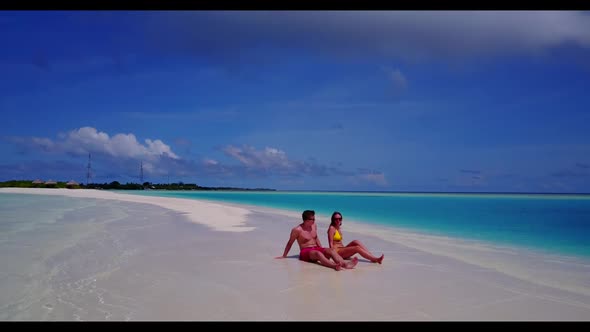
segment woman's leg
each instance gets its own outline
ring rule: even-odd
[[[377,257],[371,254],[370,252],[359,246],[346,246],[348,247],[341,248],[338,250],[338,254],[343,258],[347,258],[353,256],[354,254],[358,254],[372,262],[376,262],[381,264],[384,257],[384,255],[380,256],[382,257]]]
[[[371,251],[358,240],[352,240],[347,246],[347,247],[352,246],[358,246],[362,248],[368,252],[370,252]]]

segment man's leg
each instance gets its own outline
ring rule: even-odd
[[[345,268],[350,269],[354,268],[356,266],[358,262],[358,258],[354,257],[350,262],[346,262],[333,248],[325,248],[324,252],[326,256],[330,258],[335,262],[341,266]]]
[[[314,250],[309,253],[309,255],[310,259],[314,261],[319,261],[321,265],[323,265],[327,267],[330,267],[338,271],[342,269],[342,266],[329,260],[326,256],[319,251],[315,250]]]

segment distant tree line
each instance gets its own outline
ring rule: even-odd
[[[143,185],[145,189],[162,190],[222,190],[231,191],[229,190],[238,191],[246,191],[250,190],[255,191],[273,191],[276,189],[258,188],[249,188],[227,187],[208,187],[200,186],[196,184],[192,183],[183,183],[183,182],[164,184],[152,184],[146,181]]]
[[[56,185],[37,184],[30,180],[12,180],[10,181],[0,182],[0,187],[36,188],[64,188],[87,189],[121,190],[188,190],[211,191],[275,191],[275,189],[261,188],[249,188],[227,187],[203,187],[193,183],[183,183],[183,182],[163,184],[158,184],[147,182],[141,183],[130,183],[122,184],[116,180],[109,183],[90,183],[86,185],[82,184],[78,184],[75,186],[67,186],[67,182],[56,181]]]
[[[9,180],[11,181],[0,182],[0,187],[6,187],[29,188],[79,188],[82,186],[78,184],[67,186],[67,182],[59,181],[55,181],[50,184],[42,183],[35,183],[31,180]]]
[[[121,183],[117,181],[113,181],[109,183],[89,183],[88,185],[84,185],[81,187],[88,189],[102,189],[109,190],[107,189],[120,190],[141,190],[145,188],[140,184],[138,183],[129,183],[121,184]]]

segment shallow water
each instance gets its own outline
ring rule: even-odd
[[[144,227],[145,217],[133,218],[133,208],[145,213],[153,210],[156,216],[165,210],[142,204],[130,204],[112,200],[82,199],[56,196],[0,194],[0,263],[3,268],[0,274],[0,320],[128,320],[133,310],[126,299],[117,298],[116,294],[99,287],[97,281],[108,279],[110,274],[124,266],[128,259],[147,246],[137,246],[138,241],[132,241],[133,227]],[[165,216],[160,216],[159,220],[167,221]]]
[[[209,200],[255,205],[289,210],[300,213],[306,209],[311,209],[323,215],[324,220],[328,218],[334,210],[343,213],[344,223],[351,221],[406,229],[433,235],[439,235],[472,240],[486,241],[491,244],[506,245],[534,249],[549,253],[590,258],[590,195],[482,194],[420,194],[380,193],[324,192],[201,192],[179,191],[119,191],[121,193]]]

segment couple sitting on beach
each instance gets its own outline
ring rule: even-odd
[[[371,254],[369,250],[359,241],[355,240],[344,246],[342,243],[342,232],[340,228],[342,223],[342,214],[338,212],[333,213],[331,219],[331,223],[328,230],[328,236],[329,248],[322,247],[317,234],[317,227],[315,223],[315,212],[312,210],[305,210],[302,215],[303,222],[291,230],[290,237],[286,245],[283,255],[275,258],[286,258],[295,240],[298,242],[300,249],[299,259],[308,262],[319,262],[321,265],[332,268],[338,271],[344,268],[351,269],[355,267],[358,262],[358,258],[354,256],[350,262],[344,260],[358,254],[372,262],[381,264],[384,256],[377,257]]]

